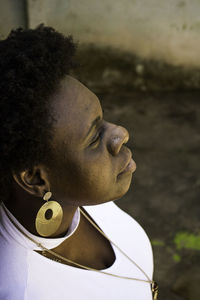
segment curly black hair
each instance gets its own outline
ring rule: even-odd
[[[50,27],[45,26],[42,24],[35,29],[30,29],[24,30],[20,28],[11,31],[6,39],[0,41],[0,145],[0,200],[4,201],[8,199],[11,185],[12,172],[20,171],[44,161],[48,154],[54,119],[49,108],[51,96],[56,92],[62,79],[76,66],[73,60],[76,49],[76,45],[73,40],[72,36],[65,36]]]

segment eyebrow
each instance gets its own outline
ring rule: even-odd
[[[88,137],[88,136],[92,130],[94,126],[98,125],[97,124],[101,119],[101,117],[99,116],[94,120],[92,121],[94,122],[92,122],[90,127],[86,135],[85,134],[85,138]]]

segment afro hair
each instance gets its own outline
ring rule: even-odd
[[[65,36],[50,27],[47,27],[42,24],[35,29],[24,30],[20,28],[11,31],[6,39],[0,41],[0,142],[0,178],[1,200],[4,201],[9,197],[12,172],[20,171],[44,161],[48,155],[50,141],[53,131],[53,126],[54,118],[50,110],[50,101],[51,97],[59,87],[61,81],[75,66],[73,60],[76,49],[76,45],[71,36]]]

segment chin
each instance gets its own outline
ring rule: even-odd
[[[92,205],[97,205],[112,201],[114,201],[123,197],[128,191],[130,187],[132,176],[132,174],[125,174],[127,175],[123,177],[123,181],[122,179],[116,181],[115,183],[108,186],[104,189],[103,193],[96,195],[98,194],[92,195],[91,195],[82,201],[83,203],[79,204],[83,206]]]
[[[132,174],[131,177],[130,175],[128,180],[127,177],[125,182],[125,180],[118,185],[118,187],[117,196],[112,200],[116,200],[124,196],[128,191],[130,187],[132,178]]]

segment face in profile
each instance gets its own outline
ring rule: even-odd
[[[52,151],[48,166],[49,172],[49,180],[54,197],[61,199],[65,203],[72,205],[91,205],[98,204],[117,199],[123,196],[129,188],[131,182],[132,174],[136,167],[135,162],[131,159],[132,153],[125,145],[129,138],[128,131],[124,128],[108,122],[103,119],[102,109],[98,98],[87,88],[77,80],[68,75],[62,82],[60,90],[53,98],[52,107],[56,120],[54,127],[54,134],[51,147]]]

